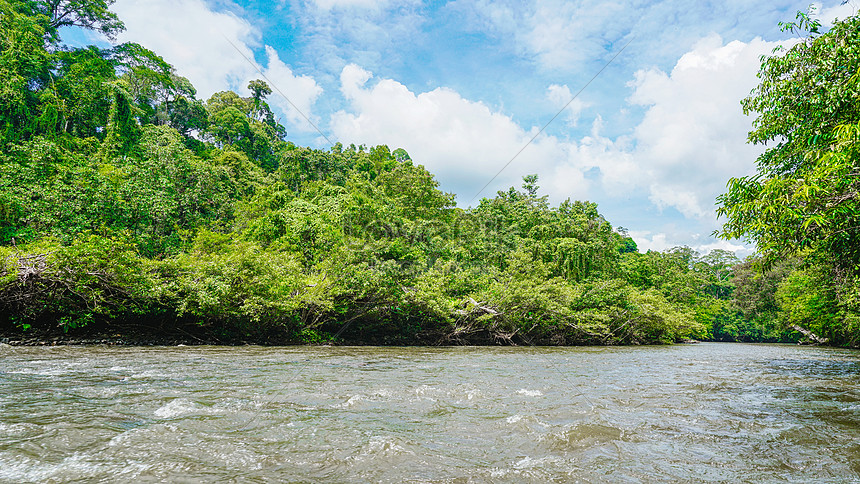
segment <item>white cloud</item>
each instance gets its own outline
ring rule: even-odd
[[[265,46],[268,59],[268,65],[264,71],[265,75],[280,92],[276,91],[269,97],[269,103],[278,107],[286,116],[290,126],[305,131],[315,130],[303,117],[312,117],[312,108],[314,103],[324,91],[311,76],[296,76],[291,69],[280,60],[276,51],[271,46]],[[248,80],[256,77],[252,75]]]
[[[586,138],[580,143],[581,165],[594,163],[602,172],[606,189],[611,190],[627,189],[631,185],[648,188],[651,202],[660,208],[674,207],[686,217],[714,221],[713,205],[715,197],[722,192],[729,177],[749,174],[754,168],[753,162],[762,149],[745,143],[752,120],[743,115],[739,102],[755,85],[760,56],[771,51],[776,44],[756,39],[748,43],[734,41],[724,45],[719,36],[711,35],[698,43],[692,50],[681,57],[669,74],[655,69],[638,71],[630,85],[634,90],[629,99],[629,103],[646,107],[644,118],[630,136],[611,141],[597,135]]]
[[[175,67],[178,74],[188,78],[198,90],[198,97],[205,100],[215,92],[230,89],[244,91],[250,80],[262,77],[257,69],[247,59],[254,60],[253,47],[260,46],[260,32],[247,21],[230,12],[213,10],[202,0],[120,0],[112,7],[126,25],[126,31],[119,35],[120,42],[137,42],[154,51]],[[311,116],[311,107],[322,91],[311,76],[296,76],[289,67],[282,62],[273,48],[266,46],[268,65],[262,72],[306,115]],[[270,99],[271,103],[281,108],[287,117],[288,128],[308,131],[312,129],[280,95],[274,93]]]
[[[479,0],[457,0],[452,3],[452,8],[461,13],[468,26],[476,30],[498,34],[501,41],[514,43],[516,49],[523,57],[535,60],[540,67],[551,69],[572,70],[603,52],[609,36],[618,36],[617,24],[625,24],[629,29],[633,23],[628,20],[631,9],[616,1],[588,0],[573,2],[566,0],[495,1]]]
[[[724,250],[732,252],[740,259],[742,260],[746,257],[753,254],[755,251],[753,247],[738,244],[723,240],[717,240],[709,243],[697,245],[693,248],[702,255],[705,255],[709,253],[713,250]]]
[[[421,14],[422,6],[420,0],[304,0],[292,2],[298,6],[285,21],[295,24],[302,33],[302,43],[305,54],[328,79],[336,83],[337,76],[346,64],[355,63],[373,68],[394,63],[403,53],[405,46],[415,42],[416,35],[420,35],[420,27],[424,20]]]
[[[479,31],[488,32],[502,32],[506,33],[515,32],[520,24],[522,23],[518,12],[524,8],[522,2],[510,6],[496,0],[454,0],[448,3],[446,7],[451,9],[469,28]]]
[[[199,96],[205,99],[215,92],[226,89],[245,79],[253,69],[242,56],[253,59],[252,46],[259,45],[260,33],[248,22],[229,12],[214,12],[201,0],[119,0],[112,8],[126,24],[126,31],[119,35],[119,40],[137,42],[154,51],[176,67],[179,74],[190,79],[197,89]],[[230,43],[239,48],[240,54]]]
[[[662,250],[684,244],[704,253],[716,248],[739,251],[740,257],[751,252],[743,246],[692,233],[697,232],[708,234],[719,226],[714,209],[715,197],[725,190],[725,183],[731,177],[743,176],[754,172],[754,161],[763,148],[745,144],[752,119],[743,115],[739,102],[757,83],[756,75],[761,54],[769,54],[776,44],[755,39],[747,43],[736,41],[725,43],[715,34],[702,40],[677,60],[670,72],[648,69],[637,71],[629,85],[633,89],[627,103],[644,107],[643,119],[628,133],[612,139],[602,134],[602,119],[598,116],[592,124],[591,133],[569,146],[570,155],[558,170],[573,170],[584,174],[596,168],[600,174],[597,181],[592,180],[592,190],[605,200],[614,201],[616,213],[606,213],[610,221],[623,222],[642,250]],[[679,211],[683,218],[673,214],[660,216],[648,210],[649,206],[664,211],[670,208]],[[643,214],[638,220],[629,218],[628,212]],[[625,198],[630,208],[618,205]]]
[[[649,231],[630,231],[629,235],[633,238],[637,245],[638,250],[643,253],[652,250],[660,252],[676,246],[678,244],[669,243],[666,233],[657,233],[655,234]]]
[[[625,0],[478,0],[454,0],[454,4],[468,27],[480,32],[491,32],[501,44],[517,52],[523,59],[534,62],[543,72],[576,74],[585,71],[592,72],[628,41],[632,40],[625,52],[612,65],[640,65],[643,61],[657,65],[664,69],[706,32],[720,32],[727,38],[747,40],[757,36],[775,35],[777,21],[792,17],[799,4],[790,0],[732,0],[724,2],[681,2],[677,0],[650,0],[646,2]],[[829,0],[825,3],[838,5],[826,10],[840,11],[842,18],[849,9],[844,6],[838,6],[839,0]],[[856,6],[858,0],[850,0]]]
[[[428,92],[416,94],[400,83],[389,79],[383,79],[369,86],[372,73],[352,64],[344,68],[341,75],[341,90],[348,102],[351,112],[339,111],[332,116],[331,129],[341,142],[371,145],[385,143],[392,148],[401,147],[407,150],[415,161],[424,165],[439,178],[443,188],[460,194],[460,203],[468,204],[471,197],[526,145],[537,129],[524,130],[508,116],[492,110],[483,103],[467,100],[451,89],[438,88]],[[583,198],[587,190],[587,182],[579,169],[566,162],[571,155],[570,146],[553,137],[539,136],[481,196],[493,196],[494,190],[512,185],[519,186],[521,175],[537,172],[556,198]]]
[[[482,196],[491,196],[496,189],[519,184],[522,174],[539,173],[543,187],[556,202],[568,197],[616,202],[624,198],[641,207],[661,207],[677,220],[676,209],[703,234],[715,228],[713,198],[724,190],[726,179],[751,172],[760,149],[744,144],[751,120],[743,116],[738,102],[755,86],[760,54],[769,54],[775,44],[757,38],[748,42],[725,42],[714,34],[691,46],[690,36],[703,31],[702,14],[731,21],[740,13],[762,7],[766,2],[733,2],[727,7],[679,6],[660,0],[650,6],[556,0],[510,1],[458,0],[453,7],[463,22],[498,39],[500,48],[535,60],[543,72],[580,71],[585,63],[607,58],[606,52],[630,31],[658,32],[634,21],[640,17],[663,28],[669,11],[677,23],[689,22],[681,43],[679,29],[663,29],[650,37],[641,34],[613,67],[645,59],[661,68],[639,69],[631,82],[628,103],[640,107],[627,112],[645,112],[641,122],[624,135],[603,135],[601,118],[589,119],[590,106],[577,98],[559,120],[591,133],[568,140],[544,133],[522,152]],[[161,54],[196,85],[202,98],[228,88],[244,91],[247,81],[261,76],[226,39],[250,59],[263,50],[264,73],[309,117],[322,92],[318,79],[332,92],[339,86],[344,99],[327,99],[326,107],[341,108],[330,117],[330,130],[341,142],[406,148],[417,162],[426,165],[464,204],[536,134],[539,126],[519,125],[511,115],[445,87],[407,88],[401,81],[420,86],[414,78],[373,79],[370,71],[393,73],[412,52],[403,45],[427,47],[434,36],[422,31],[428,9],[413,0],[294,0],[289,19],[302,38],[302,55],[316,70],[313,78],[282,62],[274,48],[264,45],[256,26],[235,14],[213,8],[202,0],[119,0],[115,9],[129,28],[120,40],[139,42]],[[538,88],[536,106],[552,115],[572,98],[567,76],[542,77],[545,94]],[[642,243],[653,248],[684,243],[703,247],[714,242],[653,225]],[[290,132],[312,130],[275,92],[269,102],[284,111]],[[845,17],[846,5],[822,9],[822,15]],[[596,104],[602,100],[599,81],[588,89]],[[622,75],[610,69],[600,81]],[[532,120],[535,113],[516,113]],[[619,116],[604,112],[616,124]],[[752,38],[729,33],[729,38]]]
[[[718,227],[714,211],[714,198],[724,191],[727,178],[751,173],[761,148],[745,144],[752,120],[743,115],[739,102],[755,85],[760,55],[769,53],[776,44],[756,39],[748,43],[734,41],[726,44],[714,34],[698,42],[668,73],[655,69],[638,71],[630,85],[634,90],[627,101],[645,108],[644,118],[631,133],[612,139],[602,136],[600,116],[592,124],[592,133],[574,142],[541,134],[504,172],[499,183],[482,195],[492,195],[494,188],[515,185],[524,173],[539,173],[545,190],[556,200],[587,197],[594,184],[587,172],[599,168],[600,191],[611,197],[644,193],[658,209],[676,208],[685,218],[704,223],[708,231]],[[537,133],[537,126],[525,130],[506,115],[492,110],[484,104],[467,100],[451,89],[439,88],[417,95],[395,80],[370,81],[372,73],[351,64],[341,72],[341,88],[350,108],[332,116],[331,129],[341,141],[370,144],[387,143],[393,148],[401,146],[438,176],[445,189],[459,192],[462,204]],[[570,90],[565,86],[552,85],[546,93],[550,99],[569,101]]]
[[[547,98],[552,104],[554,108],[559,109],[564,108],[568,123],[575,127],[583,111],[588,105],[580,99],[573,99],[571,92],[567,85],[563,85],[551,84],[547,90]]]
[[[733,252],[740,260],[752,254],[755,250],[748,246],[737,244],[730,241],[716,240],[709,238],[705,240],[698,234],[691,235],[673,229],[669,234],[662,232],[655,233],[650,231],[630,231],[629,235],[634,239],[640,252],[644,253],[650,250],[660,252],[685,244],[701,255],[705,255],[717,249]]]
[[[615,34],[613,25],[626,15],[630,11],[621,2],[611,1],[595,1],[591,0],[576,2],[564,0],[536,0],[531,14],[526,16],[524,24],[528,30],[518,30],[521,43],[532,53],[536,55],[541,65],[550,68],[569,68],[591,58],[604,50],[603,37],[608,33]]]
[[[539,181],[543,188],[543,192],[549,194],[556,201],[568,198],[575,200],[584,200],[588,199],[589,182],[586,178],[582,170],[576,165],[569,163],[566,164],[562,163],[555,167],[547,173],[545,172]]]
[[[819,13],[818,18],[820,18],[823,24],[828,27],[832,26],[836,19],[843,20],[849,17],[857,14],[860,9],[856,1],[849,1],[843,4],[841,2],[830,7],[824,7],[820,4],[816,3],[813,4]]]

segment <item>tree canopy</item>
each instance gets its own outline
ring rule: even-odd
[[[809,247],[828,252],[847,267],[857,265],[860,248],[860,167],[858,161],[857,143],[860,126],[860,18],[856,16],[835,24],[828,32],[820,34],[820,22],[800,12],[797,22],[784,24],[782,28],[807,35],[791,47],[780,51],[764,60],[759,76],[762,82],[742,103],[745,113],[758,113],[748,138],[750,142],[760,144],[775,143],[757,159],[757,173],[751,176],[729,180],[727,192],[719,198],[719,214],[726,217],[727,221],[721,233],[725,237],[745,237],[756,243],[761,252],[770,258],[779,258]]]
[[[730,179],[726,193],[718,198],[718,213],[727,218],[720,236],[727,238],[745,238],[757,245],[767,266],[790,257],[801,256],[807,267],[795,276],[791,276],[794,294],[821,289],[822,274],[828,273],[833,282],[823,289],[832,293],[819,301],[829,301],[826,310],[819,306],[814,319],[809,311],[802,320],[809,325],[824,317],[835,320],[824,325],[836,331],[852,335],[857,324],[857,282],[860,271],[860,130],[860,15],[835,22],[830,30],[823,33],[821,23],[810,14],[800,12],[794,22],[781,24],[783,29],[801,36],[791,47],[779,49],[764,59],[759,74],[760,84],[742,104],[746,114],[757,113],[748,141],[758,144],[773,144],[757,159],[757,172],[752,176]],[[791,292],[786,289],[782,293],[786,298]],[[794,309],[789,314],[802,314]]]
[[[343,341],[396,344],[650,344],[690,339],[796,341],[804,336],[780,320],[817,332],[837,344],[854,344],[860,331],[851,324],[851,284],[827,285],[834,270],[850,282],[855,226],[857,138],[855,25],[853,19],[798,44],[781,55],[764,61],[762,86],[744,103],[749,110],[763,113],[750,140],[779,142],[759,160],[760,175],[732,181],[721,210],[729,219],[724,234],[752,237],[770,259],[737,260],[732,253],[717,250],[703,256],[687,246],[641,253],[627,231],[605,219],[594,202],[569,200],[553,205],[541,192],[537,175],[524,176],[522,187],[510,187],[467,208],[457,207],[454,194],[443,192],[433,174],[401,148],[336,144],[327,150],[293,145],[267,102],[274,89],[261,79],[248,82],[249,97],[227,90],[199,100],[194,86],[156,53],[130,42],[107,48],[62,46],[59,27],[76,26],[114,35],[123,27],[107,1],[0,1],[0,206],[0,331],[71,331],[145,323],[165,330],[197,331],[222,341],[293,342]],[[767,262],[795,244],[800,251],[768,270]],[[819,29],[804,16],[795,28]]]
[[[115,13],[110,11],[110,7],[116,0],[19,0],[11,2],[22,12],[37,18],[44,24],[48,33],[54,38],[58,38],[58,29],[62,27],[80,27],[97,31],[112,39],[124,29],[124,25]]]

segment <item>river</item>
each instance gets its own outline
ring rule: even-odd
[[[337,347],[0,347],[0,482],[442,482],[860,482],[860,353],[848,350],[791,346],[704,343],[661,347],[513,348],[483,347],[423,348]]]

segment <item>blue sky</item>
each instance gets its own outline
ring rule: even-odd
[[[250,0],[118,0],[113,7],[128,27],[118,40],[138,42],[156,51],[194,83],[202,99],[225,88],[244,92],[249,80],[260,77],[257,66],[300,112],[276,93],[269,99],[296,144],[327,148],[329,141],[403,148],[438,177],[443,190],[455,192],[460,206],[476,205],[475,195],[626,43],[630,45],[493,181],[480,197],[519,183],[524,174],[538,173],[543,191],[556,203],[568,198],[592,200],[613,225],[627,228],[642,250],[687,245],[703,252],[716,248],[751,252],[742,241],[718,241],[709,235],[720,225],[714,213],[714,200],[730,177],[750,174],[761,148],[744,143],[752,120],[742,114],[739,101],[755,86],[759,57],[792,40],[776,26],[809,5],[806,1],[769,0],[687,1],[674,0],[560,1],[285,0],[269,2]],[[824,23],[856,13],[858,0],[816,3]],[[69,43],[104,41],[69,33]],[[325,136],[317,132],[303,117],[309,117]]]

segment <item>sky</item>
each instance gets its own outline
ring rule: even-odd
[[[744,241],[723,241],[710,235],[722,225],[715,212],[715,200],[730,178],[753,174],[756,158],[764,148],[745,143],[753,118],[744,115],[739,102],[756,86],[760,57],[795,42],[790,33],[780,31],[778,22],[793,20],[797,11],[808,9],[809,1],[769,0],[608,0],[423,1],[414,0],[117,0],[113,8],[127,26],[117,42],[137,42],[155,51],[195,85],[201,100],[227,88],[248,96],[247,84],[251,79],[265,78],[275,90],[268,101],[295,144],[326,149],[335,143],[402,148],[436,176],[442,190],[455,193],[460,207],[476,206],[481,198],[522,183],[523,175],[538,174],[541,191],[555,204],[567,199],[592,201],[613,227],[625,227],[643,252],[685,245],[704,253],[716,248],[736,251],[741,258],[755,249]],[[833,0],[814,4],[825,26],[860,11],[860,1]],[[92,33],[73,32],[65,39],[69,43],[107,43]]]

